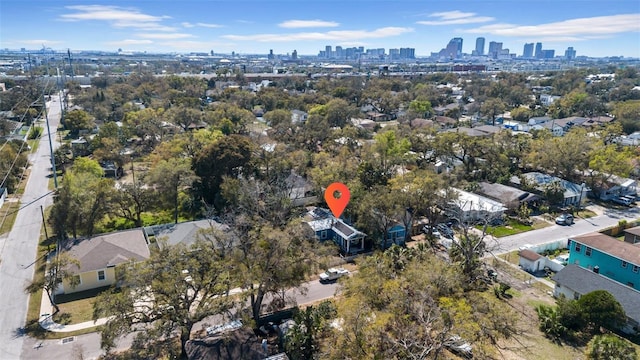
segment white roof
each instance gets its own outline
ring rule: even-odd
[[[501,203],[485,197],[475,194],[464,191],[459,189],[454,188],[452,189],[458,193],[458,199],[454,201],[459,208],[464,211],[478,211],[497,212],[507,210],[507,208]]]

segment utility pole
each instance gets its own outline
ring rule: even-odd
[[[43,207],[44,206],[40,205],[40,208],[43,221],[43,225],[45,234],[45,236],[47,243],[48,249],[49,251],[49,243],[48,238],[49,240],[46,224],[46,220],[44,214]]]
[[[58,67],[56,67],[57,72],[58,82],[60,90],[59,95],[59,99],[61,114],[61,124],[64,124],[64,109],[63,105],[64,97],[64,83],[63,83],[61,78],[60,77],[60,71]]]
[[[43,106],[46,123],[47,130],[50,150],[50,155],[52,167],[54,183],[54,188],[58,188],[57,175],[54,153],[53,150],[51,134],[49,123],[48,114],[46,106],[46,101],[44,91],[44,87],[43,89],[42,97],[43,101]]]

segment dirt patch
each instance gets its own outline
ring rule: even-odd
[[[584,348],[576,348],[569,345],[555,343],[545,337],[538,327],[538,317],[534,307],[541,305],[555,305],[555,300],[550,294],[552,289],[536,280],[527,273],[514,268],[508,264],[494,259],[491,264],[498,274],[498,282],[504,282],[512,287],[508,292],[512,297],[504,302],[520,315],[519,327],[522,329],[522,333],[509,340],[500,342],[500,355],[502,359],[511,360],[546,360],[550,359],[569,360],[584,359]]]

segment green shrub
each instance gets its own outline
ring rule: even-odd
[[[29,132],[28,137],[29,140],[33,140],[38,138],[41,136],[43,132],[43,128],[38,126],[33,126]]]

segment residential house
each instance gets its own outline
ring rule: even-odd
[[[420,118],[416,118],[412,120],[409,122],[411,128],[424,128],[433,127],[435,123],[433,120]]]
[[[385,238],[380,245],[382,249],[386,249],[390,247],[395,244],[395,245],[404,246],[405,244],[405,240],[406,230],[403,224],[399,222],[395,222],[389,229],[386,234]]]
[[[394,115],[390,114],[386,114],[372,111],[373,112],[368,112],[366,113],[367,117],[367,119],[375,121],[375,122],[388,121],[394,120],[396,118]]]
[[[632,228],[626,229],[624,231],[624,242],[632,244],[636,244],[636,246],[640,246],[640,226],[637,226]]]
[[[289,197],[292,202],[294,206],[300,206],[309,205],[318,202],[318,197],[313,194],[313,186],[308,180],[292,171],[286,179],[287,188],[289,189]]]
[[[0,187],[0,209],[3,206],[6,199],[8,195],[7,188],[5,187]]]
[[[444,116],[437,116],[434,118],[434,122],[442,129],[451,129],[455,127],[457,123],[457,120],[453,118]]]
[[[555,101],[560,99],[562,97],[546,94],[541,94],[540,97],[540,103],[545,106],[549,106]]]
[[[308,118],[308,113],[298,110],[292,110],[291,113],[291,122],[294,124],[298,124],[305,123]]]
[[[622,196],[628,195],[636,197],[637,193],[637,181],[633,179],[626,178],[622,178],[614,175],[611,175],[607,184],[603,184],[600,190],[600,199],[606,201]]]
[[[592,233],[589,234],[570,238],[569,246],[570,254],[567,264],[575,264],[635,289],[640,291],[640,246],[625,242],[601,233]]]
[[[375,121],[369,119],[351,118],[350,120],[352,124],[356,127],[363,128],[361,129],[375,130],[376,127],[379,126]]]
[[[74,158],[82,156],[85,156],[89,154],[89,142],[84,138],[80,138],[71,141],[71,146],[72,154]]]
[[[529,125],[531,126],[536,125],[540,125],[547,122],[551,120],[551,118],[546,116],[542,116],[544,117],[533,117],[529,119],[528,124]]]
[[[150,256],[150,249],[141,228],[131,230],[99,235],[86,239],[68,240],[59,251],[67,253],[79,262],[79,268],[72,266],[80,283],[76,287],[72,287],[69,281],[65,280],[57,290],[56,294],[67,294],[116,284],[116,268],[120,265],[147,260]]]
[[[563,136],[565,132],[565,129],[560,125],[555,123],[555,120],[551,120],[553,121],[548,121],[540,124],[536,124],[531,126],[530,131],[533,130],[541,130],[545,129],[550,131],[553,136],[558,137]]]
[[[595,117],[591,117],[581,124],[582,126],[591,128],[604,126],[616,120],[612,117],[606,116],[597,116]]]
[[[576,184],[560,178],[537,172],[531,172],[520,175],[522,177],[514,176],[510,179],[510,182],[515,185],[521,187],[522,183],[521,177],[525,178],[526,183],[532,185],[539,193],[543,193],[546,186],[554,182],[559,182],[560,186],[564,189],[564,197],[562,201],[559,205],[564,206],[575,206],[583,203],[586,201],[589,188],[584,184]]]
[[[490,220],[500,218],[502,217],[504,212],[507,208],[502,203],[479,195],[454,188],[452,189],[458,197],[450,204],[456,207],[456,211],[460,221],[467,222],[473,222],[481,220]]]
[[[311,209],[307,215],[307,223],[314,232],[318,240],[322,242],[330,240],[336,243],[342,252],[347,255],[353,255],[365,251],[365,240],[366,234],[359,231],[341,219],[333,216],[329,210],[317,207]]]
[[[480,182],[477,189],[474,192],[478,194],[499,202],[505,205],[510,210],[515,211],[524,203],[534,206],[540,200],[539,196],[523,190],[513,187],[497,183]]]
[[[440,106],[433,108],[434,113],[439,116],[443,116],[444,115],[448,112],[454,110],[460,109],[460,105],[456,102],[454,103],[450,103],[444,106]]]
[[[558,297],[563,296],[568,299],[577,299],[581,296],[597,290],[604,290],[610,293],[621,305],[627,317],[627,322],[622,330],[627,333],[637,333],[640,329],[640,292],[635,289],[631,288],[598,273],[573,264],[569,264],[551,278],[556,282],[554,290],[554,297]]]
[[[193,245],[203,232],[213,229],[217,231],[225,232],[229,232],[229,227],[211,219],[204,219],[200,220],[186,222],[175,224],[169,224],[150,226],[144,228],[144,234],[149,244],[154,244],[173,246],[181,243],[188,246]]]

